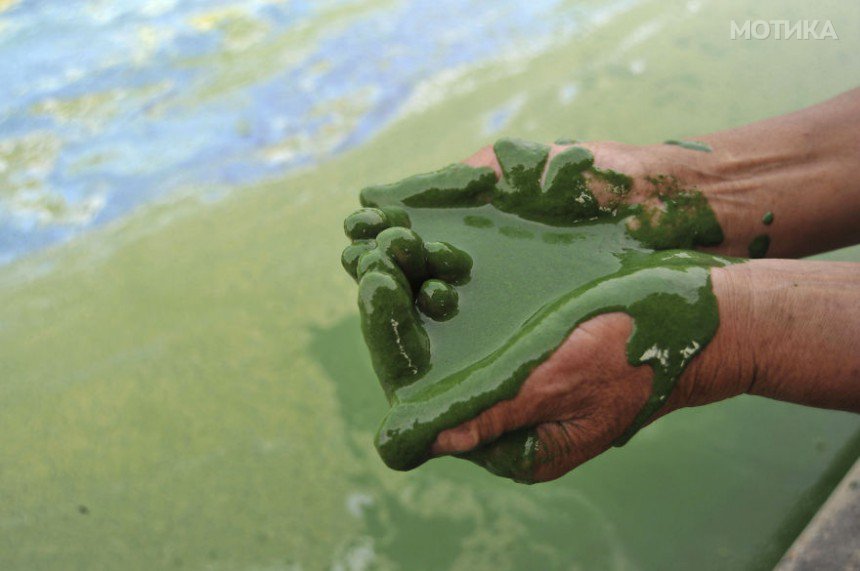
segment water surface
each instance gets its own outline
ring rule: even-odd
[[[812,16],[805,2],[641,2],[444,3],[93,2],[74,12],[59,3],[13,2],[0,19],[2,168],[0,246],[8,262],[0,271],[0,567],[7,569],[571,569],[769,569],[859,451],[860,423],[856,416],[749,398],[674,414],[556,483],[525,488],[487,475],[473,465],[446,458],[404,475],[384,468],[370,442],[385,406],[359,335],[354,286],[339,267],[341,219],[357,206],[357,188],[442,166],[505,134],[550,141],[562,136],[615,139],[640,143],[692,136],[811,104],[858,84],[858,41],[847,25],[860,17],[852,3],[819,2]],[[729,20],[831,17],[840,41],[730,41]],[[857,249],[838,256],[860,260]]]

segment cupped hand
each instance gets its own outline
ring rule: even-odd
[[[660,195],[671,194],[681,190],[701,192],[707,200],[722,230],[722,242],[697,249],[715,254],[743,257],[749,256],[750,237],[761,231],[760,214],[756,214],[754,223],[749,220],[749,212],[757,210],[753,193],[726,171],[726,156],[720,149],[708,152],[667,144],[634,145],[611,141],[576,142],[575,146],[588,149],[594,157],[594,164],[597,168],[622,174],[630,178],[633,187],[621,199],[623,203],[650,205],[655,212],[663,209]],[[503,174],[492,146],[485,146],[463,162],[472,166],[493,168],[499,178]],[[600,203],[606,205],[619,200],[618,194],[612,192],[611,186],[600,180],[590,180],[590,189]],[[553,144],[550,149],[548,164],[555,155],[574,145],[570,144]]]
[[[651,392],[651,371],[649,367],[635,367],[628,364],[625,348],[632,329],[632,319],[624,313],[611,313],[598,316],[578,326],[549,359],[534,370],[522,386],[516,397],[499,403],[458,427],[441,432],[433,445],[433,453],[437,455],[463,453],[496,439],[506,433],[525,427],[535,427],[539,442],[532,474],[525,478],[534,482],[554,479],[608,449],[616,438],[630,425]],[[666,411],[680,405],[676,391],[666,406]]]
[[[580,324],[551,356],[533,370],[514,398],[499,403],[459,426],[439,433],[431,450],[435,455],[460,454],[491,445],[501,436],[525,428],[533,428],[538,441],[530,475],[508,474],[516,478],[537,482],[555,479],[608,449],[629,427],[651,393],[652,373],[650,366],[629,365],[626,349],[634,325],[631,317],[623,313],[606,313]],[[740,357],[745,353],[737,348],[745,324],[741,296],[732,295],[738,288],[729,269],[714,269],[712,273],[713,286],[720,304],[721,321],[725,323],[703,353],[694,358],[666,403],[651,421],[680,408],[705,404],[743,393],[748,389],[751,365]],[[595,166],[624,173],[633,178],[633,187],[626,200],[639,203],[653,200],[653,186],[649,179],[657,174],[689,180],[695,176],[695,159],[673,163],[669,153],[615,143],[584,144],[595,156]],[[491,147],[481,150],[464,162],[473,166],[490,166],[500,175],[501,170]],[[595,194],[598,200],[610,200],[609,194],[602,196],[598,190]],[[567,147],[555,145],[551,157]]]

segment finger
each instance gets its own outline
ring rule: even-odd
[[[392,206],[403,206],[417,208],[439,208],[481,206],[492,200],[497,175],[489,168],[482,168],[460,163],[456,163],[433,172],[416,175],[391,184],[366,187],[360,193],[361,206],[382,208]]]
[[[469,420],[456,427],[442,431],[437,436],[430,450],[435,455],[453,454],[467,452],[482,444],[496,439],[504,433],[526,426],[533,426],[543,421],[556,419],[546,416],[550,414],[562,414],[553,406],[543,406],[549,401],[556,400],[557,392],[568,385],[566,377],[570,371],[563,367],[567,354],[576,350],[569,347],[569,343],[565,342],[549,359],[537,367],[528,377],[515,397],[498,403]],[[556,355],[561,352],[562,358]]]
[[[564,151],[574,145],[583,146],[583,142],[572,139],[564,139],[556,141],[551,145],[547,160],[549,164],[556,155]]]
[[[600,420],[608,434],[623,431],[641,407],[649,392],[651,373],[648,367],[634,367],[627,362],[626,343],[633,329],[632,318],[622,313],[612,313],[598,316],[578,326],[551,356],[532,371],[515,398],[501,402],[460,426],[441,432],[437,437],[432,449],[435,455],[465,452],[494,439],[506,432],[529,426],[556,421],[584,422],[585,419]],[[617,379],[625,379],[625,383],[618,383]],[[598,355],[600,366],[596,365]]]
[[[505,433],[527,425],[534,415],[531,398],[524,385],[519,394],[513,399],[502,401],[479,414],[472,419],[458,426],[439,433],[431,448],[432,454],[439,455],[460,453],[469,451],[482,444],[496,439]]]
[[[458,457],[472,462],[496,475],[524,483],[533,483],[533,468],[537,450],[540,444],[536,429],[529,428],[507,433],[495,441],[467,453],[458,455]]]
[[[398,387],[408,383],[426,371],[430,360],[430,350],[429,339],[417,315],[408,285],[397,279],[390,273],[371,269],[360,278],[358,298],[362,329],[375,371],[389,398]]]
[[[578,421],[568,421],[542,424],[535,429],[538,438],[529,480],[534,483],[551,481],[564,475],[610,448],[613,436],[600,428],[600,424],[593,422],[587,417]]]
[[[502,170],[492,146],[485,146],[462,162],[465,164],[476,168],[485,167],[492,168],[496,175],[496,179],[500,179],[502,175]]]
[[[549,481],[559,477],[606,450],[611,444],[611,438],[608,434],[595,438],[594,431],[587,418],[577,422],[551,422],[542,424],[535,428],[518,430],[506,433],[498,439],[474,450],[459,456],[479,465],[494,474],[522,483],[533,483]]]
[[[575,378],[580,373],[570,365],[570,355],[576,352],[576,341],[571,342],[571,336],[551,357],[534,369],[513,399],[501,401],[463,424],[439,433],[431,449],[433,455],[440,455],[466,452],[498,438],[504,433],[545,422],[576,415],[576,409],[582,405],[565,393],[570,391],[570,387],[577,385]]]

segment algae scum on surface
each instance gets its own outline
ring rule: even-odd
[[[636,325],[626,348],[631,365],[650,364],[654,374],[652,395],[617,444],[622,445],[657,412],[669,395],[685,366],[712,338],[718,325],[717,303],[710,286],[710,268],[731,263],[730,259],[679,249],[721,243],[723,232],[701,193],[655,179],[653,201],[634,205],[624,200],[634,184],[627,175],[595,167],[590,150],[569,146],[549,160],[549,146],[504,138],[493,146],[504,176],[498,181],[493,170],[458,164],[389,185],[365,188],[361,193],[362,208],[345,219],[345,232],[353,242],[343,251],[343,266],[358,282],[362,329],[376,372],[391,406],[377,433],[376,446],[386,465],[408,471],[429,459],[430,446],[439,432],[456,426],[502,400],[513,398],[531,371],[548,357],[579,323],[599,314],[623,310],[633,318]],[[463,456],[502,476],[529,482],[539,443],[534,430],[525,428]]]

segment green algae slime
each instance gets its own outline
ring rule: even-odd
[[[345,232],[354,242],[344,250],[343,265],[359,283],[359,306],[363,332],[375,369],[391,406],[377,433],[376,446],[387,466],[408,471],[427,460],[431,444],[439,432],[458,425],[502,400],[513,398],[532,370],[549,357],[577,325],[601,313],[624,311],[634,319],[635,329],[627,344],[628,361],[634,365],[649,364],[654,372],[652,394],[616,445],[625,444],[663,405],[688,362],[705,347],[718,328],[717,303],[710,286],[710,268],[730,264],[733,260],[688,250],[696,246],[720,244],[723,232],[702,194],[680,187],[675,180],[654,180],[656,205],[601,204],[592,191],[594,180],[610,184],[612,194],[629,192],[633,181],[624,174],[595,168],[592,154],[583,147],[571,146],[549,159],[549,146],[513,139],[501,139],[493,146],[503,174],[499,181],[492,169],[457,164],[393,184],[366,188],[360,193],[363,208],[346,219]],[[533,430],[521,430],[465,456],[497,474],[528,483],[539,443]],[[385,213],[391,209],[404,213],[395,222]]]

